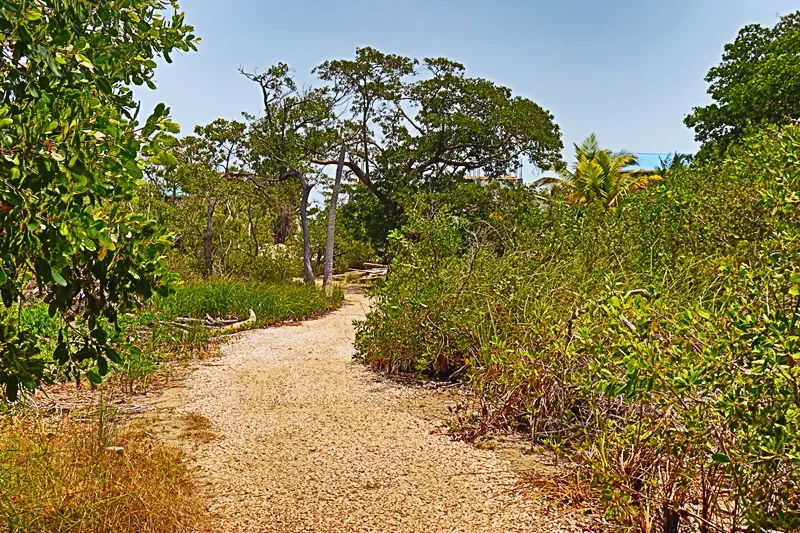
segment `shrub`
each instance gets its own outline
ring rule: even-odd
[[[389,372],[416,372],[468,380],[485,402],[487,414],[475,434],[503,424],[526,428],[535,440],[553,445],[579,462],[605,504],[608,516],[628,528],[699,531],[786,530],[800,527],[800,499],[795,488],[800,482],[800,371],[797,366],[800,287],[800,127],[765,130],[751,139],[725,162],[669,171],[662,183],[630,196],[622,207],[606,212],[568,207],[556,191],[537,203],[523,190],[483,198],[477,219],[464,216],[463,209],[422,200],[406,226],[392,235],[394,259],[386,283],[375,290],[376,306],[359,328],[356,343],[363,361]]]

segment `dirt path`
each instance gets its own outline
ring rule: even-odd
[[[522,498],[509,464],[493,451],[477,449],[437,433],[435,423],[414,414],[407,406],[424,392],[381,381],[353,361],[353,320],[363,318],[366,303],[359,295],[349,295],[344,308],[323,318],[296,326],[250,331],[223,346],[224,358],[194,371],[179,388],[165,390],[156,404],[174,416],[193,412],[209,419],[216,438],[206,443],[184,439],[182,444],[196,463],[198,475],[211,494],[211,532],[452,532],[581,531],[576,520],[542,502]]]

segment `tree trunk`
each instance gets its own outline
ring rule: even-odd
[[[257,227],[253,217],[252,210],[252,205],[249,201],[247,206],[248,220],[248,229],[252,242],[253,247],[251,256],[258,257],[260,253],[260,249],[258,237],[257,232]]]
[[[335,225],[339,191],[343,170],[346,153],[344,142],[341,147],[329,208],[329,217],[328,221],[323,282],[323,287],[330,285],[333,273]]]
[[[294,208],[289,202],[278,205],[278,218],[274,226],[273,244],[285,244],[291,233]]]
[[[680,515],[672,507],[668,501],[663,504],[664,520],[664,527],[663,529],[664,533],[679,533]]]
[[[303,253],[304,279],[307,284],[314,284],[314,275],[311,262],[310,253],[310,239],[308,223],[307,209],[309,197],[312,187],[308,182],[303,173],[299,177],[302,188],[302,195],[300,209],[301,224],[303,235]]]
[[[213,273],[213,216],[215,208],[215,202],[210,200],[207,204],[207,225],[203,240],[204,250],[204,277],[209,278]]]

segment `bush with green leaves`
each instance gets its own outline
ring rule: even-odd
[[[107,0],[0,0],[0,133],[0,295],[5,308],[15,308],[30,296],[46,300],[50,314],[60,316],[55,359],[70,372],[79,361],[95,359],[102,374],[110,361],[120,361],[115,339],[101,324],[104,319],[114,323],[121,312],[157,292],[165,294],[173,277],[164,268],[163,257],[170,243],[162,228],[127,207],[135,201],[146,160],[162,158],[165,135],[178,130],[161,104],[145,119],[140,119],[130,86],[145,84],[152,87],[156,58],[195,48],[196,39],[174,0],[134,0],[123,3]],[[15,399],[20,385],[32,388],[44,373],[36,336],[21,328],[15,313],[8,313],[0,329],[0,376],[8,398]],[[93,373],[88,378],[97,382],[101,377]]]
[[[571,207],[562,192],[541,193],[510,189],[500,195],[470,192],[472,200],[482,199],[469,218],[461,208],[421,198],[408,224],[392,235],[394,257],[387,282],[375,290],[376,305],[358,330],[357,345],[363,361],[387,372],[415,372],[468,381],[485,403],[485,416],[472,435],[505,425],[526,429],[537,442],[547,443],[576,460],[604,503],[608,517],[631,530],[698,531],[791,531],[800,527],[800,367],[800,170],[800,127],[770,128],[750,137],[723,162],[668,170],[663,181],[630,195],[623,206],[610,210]]]

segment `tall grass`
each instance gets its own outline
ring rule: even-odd
[[[71,420],[51,421],[36,421],[25,417],[0,419],[0,522],[8,532],[45,533],[61,532],[88,533],[112,532],[125,533],[173,533],[193,530],[202,509],[201,502],[195,494],[189,473],[183,463],[179,452],[154,439],[142,429],[117,430],[105,413],[83,423]]]
[[[254,310],[257,319],[253,327],[261,327],[287,321],[317,316],[340,306],[344,296],[343,288],[336,286],[327,294],[321,288],[298,283],[258,283],[230,280],[214,280],[205,282],[193,282],[179,287],[175,293],[167,297],[156,297],[148,306],[119,318],[124,339],[137,347],[125,350],[123,362],[110,365],[113,381],[132,391],[137,388],[144,390],[163,363],[193,357],[207,352],[212,343],[214,332],[201,324],[188,324],[178,327],[172,322],[177,316],[203,318],[207,315],[218,318],[247,319],[250,309]],[[51,381],[59,381],[66,378],[61,369],[51,364],[58,334],[57,319],[49,316],[46,304],[37,303],[22,307],[20,314],[21,325],[29,333],[36,337]],[[84,370],[95,370],[92,360],[78,364]],[[112,325],[108,324],[109,337],[114,333]]]
[[[188,284],[178,289],[174,295],[154,301],[156,308],[167,317],[174,318],[180,316],[202,318],[206,316],[247,318],[250,308],[255,312],[258,325],[272,324],[286,320],[299,319],[320,314],[338,307],[343,299],[343,290],[337,286],[329,297],[319,287],[297,283],[287,283],[271,284],[225,280],[216,280],[207,282]]]

